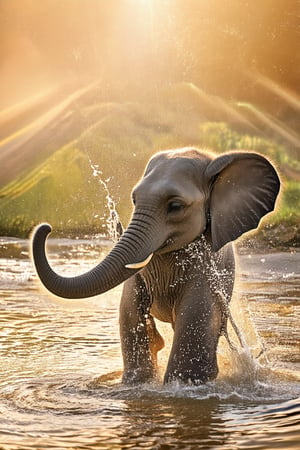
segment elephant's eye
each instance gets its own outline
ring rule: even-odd
[[[182,202],[178,201],[171,201],[168,203],[167,212],[170,213],[176,213],[182,211],[184,208],[184,204]]]

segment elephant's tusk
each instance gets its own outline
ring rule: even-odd
[[[139,262],[125,265],[126,268],[133,269],[139,269],[145,267],[150,261],[153,255],[153,253],[152,253],[143,261]]]

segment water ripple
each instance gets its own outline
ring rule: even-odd
[[[105,449],[134,448],[165,449],[221,448],[227,450],[242,449],[299,448],[300,378],[299,374],[300,312],[299,291],[300,277],[296,270],[299,253],[244,256],[241,261],[241,277],[235,289],[241,302],[231,309],[256,359],[241,351],[229,356],[221,345],[219,349],[220,375],[216,381],[200,386],[164,385],[157,383],[131,387],[122,385],[120,381],[122,365],[118,325],[118,309],[121,287],[95,299],[70,302],[52,297],[40,287],[28,256],[28,241],[5,241],[0,241],[0,447],[6,450],[57,449]],[[57,270],[67,274],[87,270],[106,248],[100,249],[93,243],[86,246],[86,242],[54,241],[50,246],[50,256]],[[172,333],[169,326],[164,338],[171,341]],[[160,364],[164,370],[165,360],[161,355]]]

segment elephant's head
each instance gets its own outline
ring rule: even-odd
[[[170,252],[186,246],[204,232],[211,241],[212,251],[217,251],[227,243],[234,240],[247,231],[256,227],[262,217],[273,209],[280,185],[278,175],[269,161],[259,154],[244,152],[233,152],[216,157],[190,148],[179,150],[157,153],[150,161],[143,177],[133,192],[134,211],[129,226],[107,257],[94,268],[83,275],[67,278],[57,275],[48,264],[45,251],[45,241],[52,228],[48,224],[42,224],[36,229],[33,238],[33,257],[37,271],[42,282],[52,293],[65,298],[83,298],[100,294],[123,282],[146,265],[153,254]]]

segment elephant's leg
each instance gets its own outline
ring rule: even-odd
[[[164,379],[165,384],[177,380],[186,383],[192,383],[197,384],[205,382],[215,378],[218,374],[217,357],[216,352],[222,324],[222,314],[217,300],[211,295],[204,300],[197,296],[186,297],[176,309],[174,325],[174,336],[173,343]]]
[[[164,345],[163,339],[158,332],[155,326],[154,320],[150,314],[150,299],[142,279],[138,274],[126,281],[124,285],[120,308],[120,333],[124,367],[123,382],[129,384],[146,382],[156,377],[157,368],[157,353]]]

